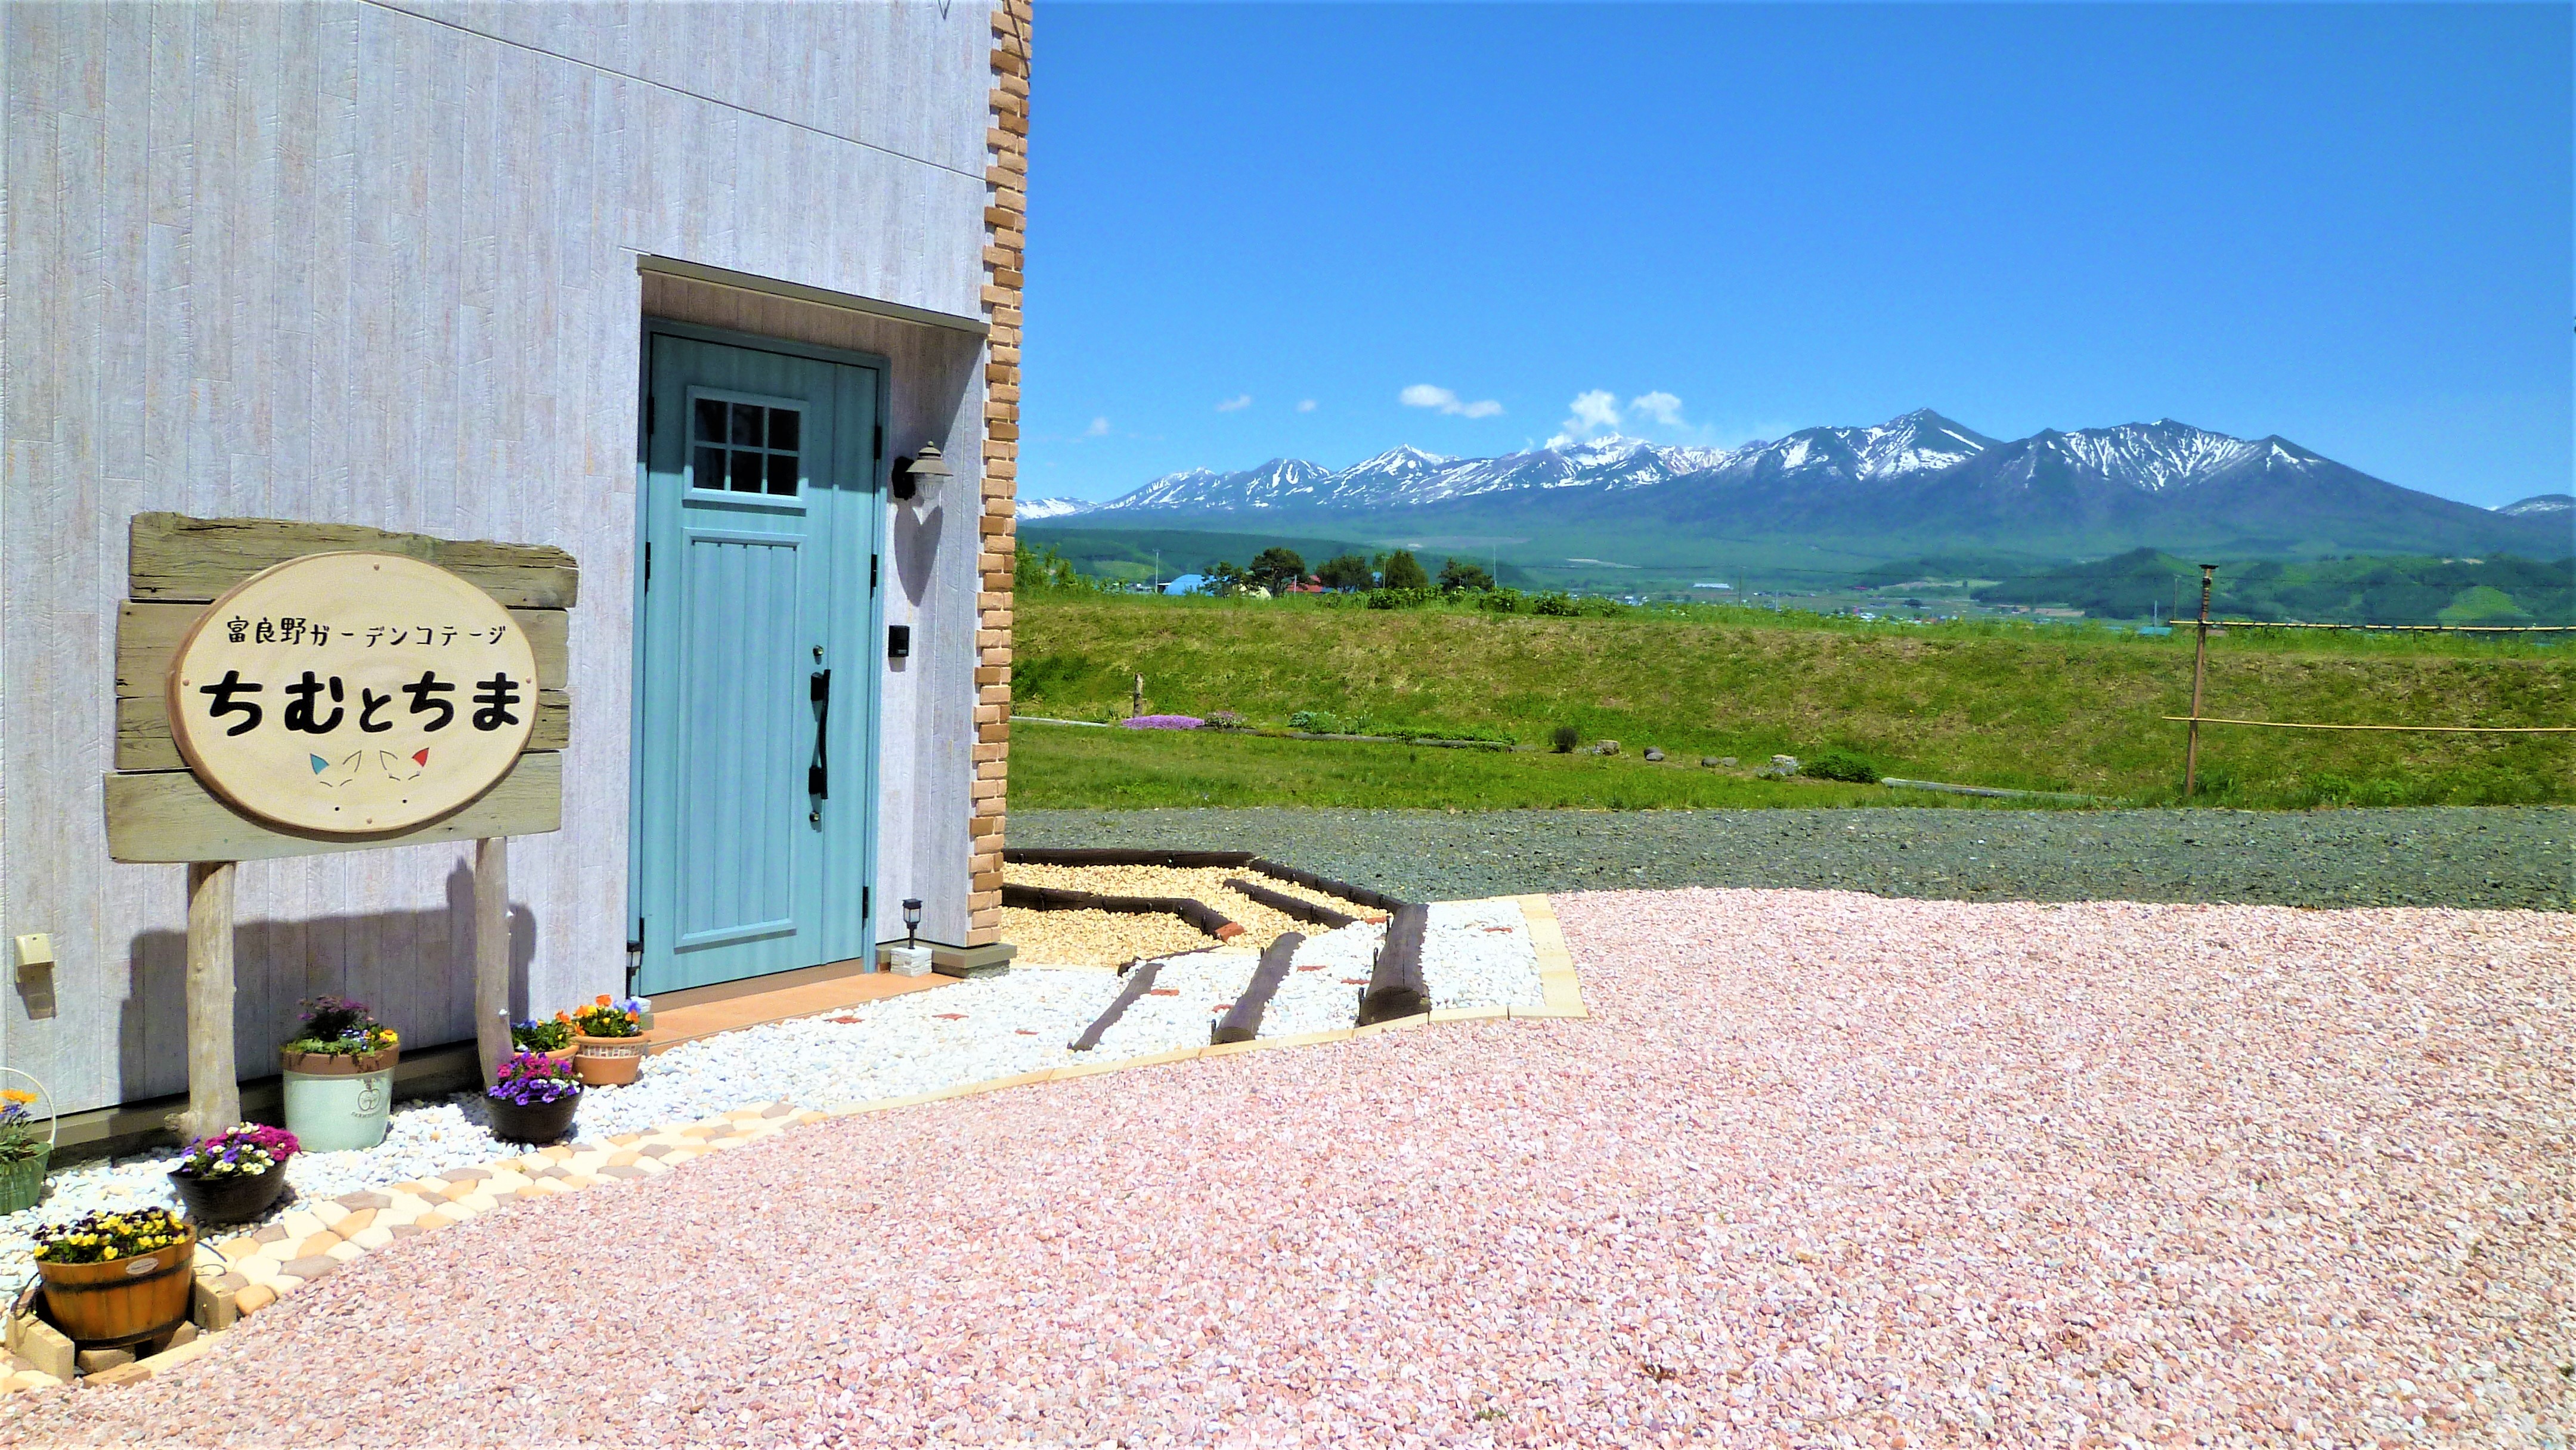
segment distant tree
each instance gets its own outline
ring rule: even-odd
[[[1383,556],[1379,565],[1381,587],[1389,590],[1412,589],[1429,589],[1430,579],[1410,551],[1397,550]]]
[[[1317,581],[1326,588],[1341,591],[1363,591],[1372,587],[1376,576],[1368,559],[1356,553],[1345,553],[1327,560],[1316,569]]]
[[[1495,586],[1494,578],[1485,568],[1452,556],[1446,559],[1438,581],[1440,589],[1445,593],[1474,592],[1490,592]]]
[[[1253,579],[1276,593],[1302,582],[1306,574],[1305,562],[1297,552],[1282,545],[1267,548],[1255,558],[1248,571]]]
[[[1229,561],[1221,560],[1204,570],[1206,592],[1221,596],[1230,596],[1240,592],[1255,582],[1249,571]]]

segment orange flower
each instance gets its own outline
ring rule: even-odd
[[[607,994],[599,994],[595,999],[596,1004],[602,1006],[607,1006],[611,1004],[611,997]]]

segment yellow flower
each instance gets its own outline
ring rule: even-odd
[[[398,1034],[391,1029],[382,1029],[382,1036],[385,1043],[389,1045],[398,1043],[399,1039]]]
[[[38,1094],[31,1090],[8,1089],[0,1091],[0,1098],[15,1103],[29,1103],[37,1100]]]

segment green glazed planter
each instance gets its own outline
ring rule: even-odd
[[[354,1057],[281,1051],[285,1126],[298,1140],[300,1151],[330,1151],[371,1148],[381,1143],[386,1135],[392,1096],[392,1079],[397,1050],[389,1049],[375,1054]]]
[[[34,1206],[42,1196],[47,1175],[50,1153],[48,1148],[28,1159],[13,1163],[0,1164],[0,1214],[12,1213]]]

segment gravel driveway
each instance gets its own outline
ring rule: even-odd
[[[1576,896],[1557,903],[1595,1015],[1591,1021],[1445,1024],[1346,1043],[1091,1077],[805,1128],[642,1182],[515,1206],[388,1247],[247,1322],[213,1355],[133,1389],[35,1391],[0,1400],[0,1443],[455,1444],[754,1442],[1140,1444],[2087,1444],[2091,1443],[2565,1445],[2576,1356],[2576,1005],[2568,919],[2539,914],[1887,901],[1852,894],[1694,891]]]
[[[2322,907],[2407,905],[2576,910],[2576,811],[2560,808],[2427,808],[2306,812],[1950,810],[1901,807],[1827,810],[1479,812],[1296,810],[1019,811],[1008,819],[1012,846],[1142,846],[1252,849],[1313,871],[1419,900],[1638,887],[1726,886],[1849,889],[1899,897],[1961,900],[2227,902]]]

